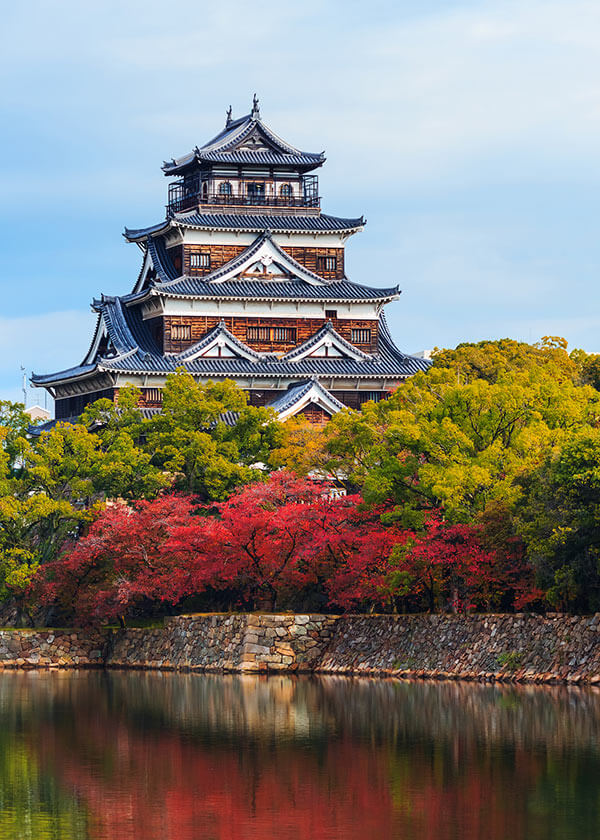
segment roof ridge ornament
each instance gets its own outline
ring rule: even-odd
[[[226,119],[225,128],[229,128],[232,122],[232,106],[230,105],[226,113]]]
[[[255,92],[253,98],[252,108],[250,116],[252,120],[260,120],[259,100]]]

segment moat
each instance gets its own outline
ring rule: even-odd
[[[589,688],[484,685],[320,677],[214,675],[101,671],[15,672],[0,673],[0,840],[139,840],[253,840],[257,838],[324,840],[362,838],[532,840],[600,837],[600,690]]]

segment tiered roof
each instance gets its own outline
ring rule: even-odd
[[[184,174],[202,163],[215,164],[238,164],[263,165],[294,168],[306,172],[322,165],[325,160],[324,152],[315,153],[302,151],[285,141],[274,132],[261,120],[256,100],[251,113],[233,121],[229,115],[224,129],[217,135],[201,147],[196,147],[189,153],[179,158],[164,162],[163,171],[168,176]]]
[[[288,300],[338,302],[387,302],[399,297],[399,287],[376,288],[354,283],[348,280],[327,280],[311,272],[285,252],[275,241],[269,232],[264,232],[241,254],[214,271],[203,276],[178,275],[165,246],[164,238],[160,236],[148,237],[147,246],[152,266],[156,273],[156,279],[148,281],[148,270],[140,276],[133,295],[124,298],[128,303],[154,295],[166,297],[203,299],[284,301]],[[254,265],[264,263],[267,269],[271,266],[276,266],[276,272],[266,270],[264,274],[249,271]]]
[[[222,322],[207,333],[202,340],[179,354],[162,354],[156,345],[147,324],[141,317],[139,307],[125,307],[122,298],[104,297],[93,304],[100,314],[97,330],[108,335],[110,350],[105,354],[98,354],[92,363],[85,359],[81,365],[50,375],[33,375],[32,380],[36,386],[48,385],[89,376],[92,371],[127,374],[168,374],[183,366],[192,374],[206,378],[249,378],[290,379],[305,380],[315,375],[322,378],[381,379],[403,379],[429,367],[429,361],[402,354],[392,342],[385,324],[384,316],[380,316],[377,351],[372,354],[360,353],[360,359],[355,347],[348,354],[332,356],[312,355],[325,328],[339,348],[348,344],[330,324],[321,329],[311,338],[290,353],[282,356],[257,352],[232,334]],[[228,356],[217,357],[209,353],[210,344],[219,343],[227,348]]]
[[[145,251],[142,268],[132,293],[118,297],[103,296],[91,304],[99,316],[92,344],[81,364],[57,373],[31,376],[35,386],[54,386],[87,379],[116,381],[118,375],[163,376],[183,366],[193,375],[206,379],[226,377],[247,381],[271,379],[275,391],[291,382],[287,391],[271,404],[284,417],[313,402],[332,414],[343,406],[318,380],[379,380],[383,389],[386,382],[397,381],[429,367],[429,361],[403,354],[393,343],[382,310],[384,304],[399,297],[398,285],[376,288],[341,279],[325,280],[292,258],[272,237],[276,234],[339,234],[339,240],[363,228],[365,219],[329,216],[313,205],[296,209],[269,208],[223,212],[201,212],[201,208],[179,213],[170,205],[168,219],[143,229],[125,229],[125,237]],[[197,342],[180,353],[164,353],[156,342],[149,324],[142,316],[142,305],[151,298],[172,298],[213,301],[317,302],[339,304],[369,303],[373,313],[380,312],[375,352],[365,353],[338,334],[330,320],[300,346],[282,355],[257,351],[236,337],[222,321]],[[234,121],[229,111],[226,126],[215,138],[184,156],[164,163],[165,176],[186,175],[210,165],[263,166],[305,173],[322,165],[325,153],[304,152],[283,140],[261,121],[256,97],[250,114]],[[168,234],[176,230],[184,235],[186,230],[230,231],[255,234],[254,240],[240,255],[204,276],[180,274],[166,248]],[[317,177],[301,175],[304,180]]]
[[[323,213],[311,215],[299,215],[285,214],[281,215],[234,213],[200,213],[199,212],[175,213],[164,221],[148,227],[139,229],[124,228],[124,237],[131,242],[142,242],[155,235],[165,233],[174,228],[198,230],[215,230],[227,232],[234,231],[257,233],[268,231],[276,233],[303,233],[316,234],[330,232],[334,233],[349,234],[362,230],[367,221],[362,216],[357,218],[347,218],[331,216]]]

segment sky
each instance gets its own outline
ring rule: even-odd
[[[221,129],[230,103],[235,117],[249,112],[253,93],[259,94],[262,119],[290,143],[308,151],[326,150],[327,161],[319,173],[323,211],[338,215],[367,217],[366,229],[347,243],[346,271],[351,280],[376,286],[401,285],[401,299],[387,307],[395,342],[406,352],[506,336],[532,342],[547,334],[564,336],[572,346],[600,353],[599,237],[600,169],[600,3],[581,0],[370,0],[338,0],[193,2],[34,0],[3,5],[0,33],[0,176],[1,214],[0,399],[21,399],[21,371],[50,372],[79,363],[87,351],[94,323],[89,304],[98,295],[130,292],[140,266],[140,251],[122,238],[123,227],[143,227],[163,219],[168,184],[160,169],[162,161],[201,145]],[[28,389],[28,404],[44,403],[43,393]]]

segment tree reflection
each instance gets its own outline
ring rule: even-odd
[[[0,768],[3,815],[17,807],[22,820],[40,814],[38,833],[18,835],[2,822],[0,839],[22,837],[89,838],[93,840],[193,840],[253,840],[259,838],[330,840],[334,838],[472,839],[579,838],[600,836],[600,807],[598,802],[600,698],[595,691],[338,679],[233,677],[109,672],[72,674],[5,674],[0,678],[0,714],[5,748]],[[21,786],[12,784],[18,762]]]

